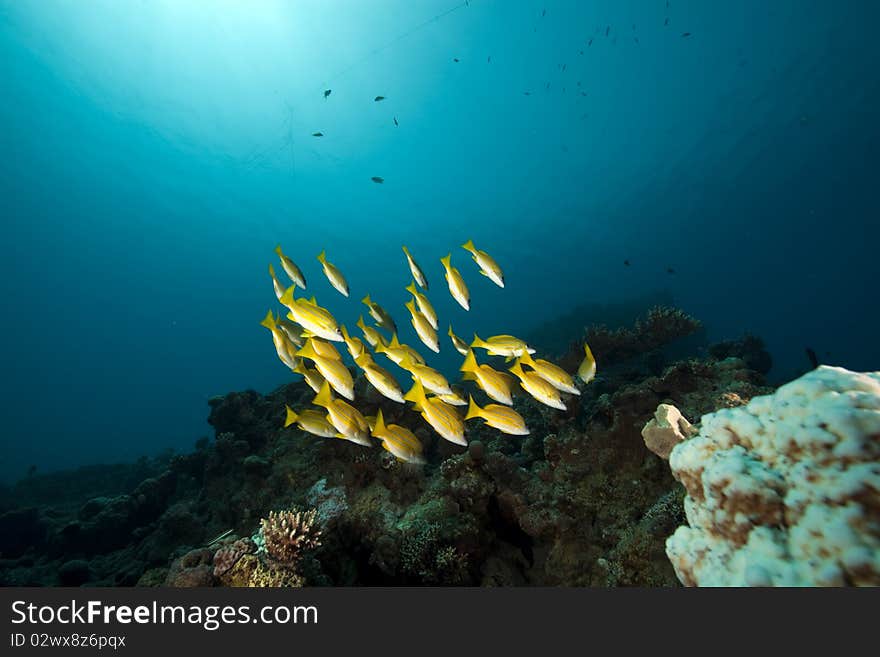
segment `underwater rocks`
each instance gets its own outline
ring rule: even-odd
[[[40,506],[12,520],[33,531],[37,541],[19,547],[20,556],[0,560],[0,581],[57,584],[59,567],[73,560],[87,561],[85,584],[152,586],[467,585],[678,586],[678,578],[665,552],[665,539],[683,522],[682,491],[665,462],[646,448],[640,431],[661,403],[674,405],[688,421],[696,421],[705,413],[746,404],[752,397],[769,393],[760,374],[739,357],[680,360],[634,358],[622,368],[604,368],[598,352],[599,374],[561,413],[520,394],[513,405],[532,431],[528,436],[507,436],[478,421],[467,425],[467,447],[439,439],[411,410],[370,392],[362,376],[355,379],[355,392],[364,413],[371,416],[381,409],[386,422],[410,426],[424,447],[425,466],[400,462],[383,449],[309,435],[294,427],[284,429],[285,407],[305,408],[315,395],[303,382],[289,383],[264,396],[250,391],[213,398],[209,417],[217,432],[213,440],[201,440],[193,453],[175,456],[127,489],[104,489],[64,508]],[[320,533],[320,542],[305,539],[287,552],[258,528],[275,510],[296,508],[310,510],[277,531],[278,540],[304,524]],[[660,313],[629,332],[659,331],[661,337],[642,336],[640,345],[653,347],[690,324],[674,313]]]
[[[674,406],[669,404],[659,404],[653,418],[644,427],[641,433],[647,448],[664,460],[668,460],[670,452],[675,445],[685,440],[695,431],[690,422],[682,416],[680,411]]]
[[[679,579],[686,585],[719,586],[880,586],[880,373],[854,373],[841,368],[822,366],[768,395],[755,397],[744,407],[722,410],[702,417],[699,435],[676,446],[670,456],[669,467],[688,492],[684,504],[688,525],[679,527],[666,543],[666,550]]]

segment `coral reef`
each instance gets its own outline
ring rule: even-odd
[[[214,441],[200,440],[195,451],[154,463],[132,484],[131,471],[120,477],[128,485],[96,486],[62,502],[20,495],[0,519],[15,535],[0,534],[10,549],[0,557],[0,583],[57,584],[59,568],[68,561],[82,560],[70,568],[71,579],[86,585],[252,586],[353,585],[679,585],[664,549],[664,540],[682,521],[682,489],[663,460],[646,449],[640,430],[660,404],[672,404],[692,423],[706,413],[747,403],[754,396],[769,393],[760,375],[736,357],[668,361],[668,355],[657,356],[656,346],[690,324],[675,313],[661,312],[628,331],[640,336],[627,353],[653,349],[619,368],[605,368],[595,347],[600,373],[561,413],[520,394],[513,403],[532,431],[528,436],[511,437],[481,424],[468,425],[467,447],[439,439],[425,426],[412,423],[411,411],[370,391],[362,377],[354,382],[360,408],[369,416],[381,409],[386,420],[411,426],[424,447],[425,465],[401,463],[383,449],[366,450],[347,441],[319,438],[283,425],[285,406],[306,407],[315,393],[303,382],[290,383],[264,396],[249,390],[211,399],[209,421],[217,431]],[[278,509],[308,509],[297,516],[271,514]],[[34,476],[28,490],[38,490],[42,474]],[[231,529],[227,538],[205,544]]]
[[[668,460],[670,453],[674,446],[688,438],[694,431],[693,427],[675,406],[668,404],[659,404],[653,418],[646,424],[641,433],[647,448],[664,460]]]
[[[666,543],[666,550],[680,580],[687,585],[801,586],[880,585],[880,373],[857,374],[840,368],[823,366],[779,388],[774,394],[755,397],[744,407],[723,410],[703,416],[699,435],[675,446],[668,461],[673,474],[687,489],[684,506],[689,526],[679,527]]]

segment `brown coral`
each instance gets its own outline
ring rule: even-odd
[[[274,512],[270,512],[269,517],[261,520],[261,529],[265,545],[266,552],[274,559],[282,563],[293,564],[298,562],[304,550],[312,549],[320,545],[320,530],[315,522],[317,514],[316,510],[303,511],[296,509]]]

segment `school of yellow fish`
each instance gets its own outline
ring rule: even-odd
[[[463,381],[471,381],[493,401],[481,407],[461,387],[452,385],[440,372],[429,366],[417,349],[399,342],[396,325],[390,314],[367,294],[362,300],[376,326],[368,326],[361,315],[356,324],[364,339],[352,335],[315,298],[295,297],[296,288],[307,289],[302,270],[278,245],[275,250],[283,270],[292,283],[285,287],[270,263],[269,272],[278,301],[289,310],[284,317],[269,310],[261,324],[270,330],[278,358],[295,373],[300,374],[315,393],[313,408],[295,411],[288,406],[284,427],[295,425],[307,433],[322,437],[343,439],[365,446],[373,446],[373,438],[400,461],[424,463],[423,445],[409,428],[386,423],[380,409],[375,417],[365,416],[350,402],[355,400],[354,378],[334,342],[341,342],[370,385],[383,396],[402,405],[409,401],[430,427],[444,439],[465,446],[465,421],[477,418],[505,434],[524,435],[530,433],[522,416],[512,408],[516,380],[521,389],[538,401],[555,409],[566,410],[563,394],[580,395],[574,376],[548,360],[533,357],[535,350],[513,335],[495,335],[484,340],[475,334],[470,344],[458,337],[450,324],[447,334],[455,350],[465,357],[460,369]],[[403,251],[413,280],[406,288],[413,298],[405,304],[414,330],[420,341],[435,354],[440,352],[438,316],[427,296],[428,279],[405,245]],[[451,253],[441,259],[450,296],[465,310],[470,310],[470,293],[461,272],[453,266]],[[492,257],[469,240],[461,247],[470,253],[480,273],[502,289],[505,285],[503,271]],[[322,251],[317,257],[330,284],[343,296],[350,296],[347,279]],[[376,362],[374,353],[385,357],[412,377],[412,388],[405,394],[392,374]],[[596,362],[588,345],[584,344],[585,356],[575,375],[586,384],[596,375]],[[508,373],[476,361],[475,348],[513,363]],[[468,407],[463,417],[458,407]],[[389,341],[379,329],[390,333]]]

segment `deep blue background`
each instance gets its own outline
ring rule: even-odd
[[[3,304],[0,478],[18,478],[31,463],[44,469],[129,458],[169,446],[185,449],[207,432],[207,398],[249,386],[265,392],[290,379],[259,322],[274,300],[266,269],[277,241],[301,264],[319,301],[353,327],[365,292],[394,312],[406,342],[417,343],[402,305],[409,279],[400,246],[406,242],[427,272],[444,330],[451,319],[459,334],[522,332],[581,303],[623,301],[652,290],[669,290],[682,308],[704,320],[713,340],[752,331],[766,338],[775,360],[774,380],[787,380],[805,369],[804,345],[813,346],[826,361],[856,369],[880,369],[877,329],[878,162],[878,3],[789,0],[723,2],[643,1],[567,2],[422,0],[257,2],[0,0],[0,179],[3,220],[0,265]],[[506,268],[508,287],[502,291],[478,275],[459,245],[470,236]],[[445,292],[439,257],[450,251],[472,288],[473,311],[465,314]],[[322,278],[315,256],[323,247],[349,278],[353,298],[345,300]],[[456,364],[444,335],[439,366]]]

